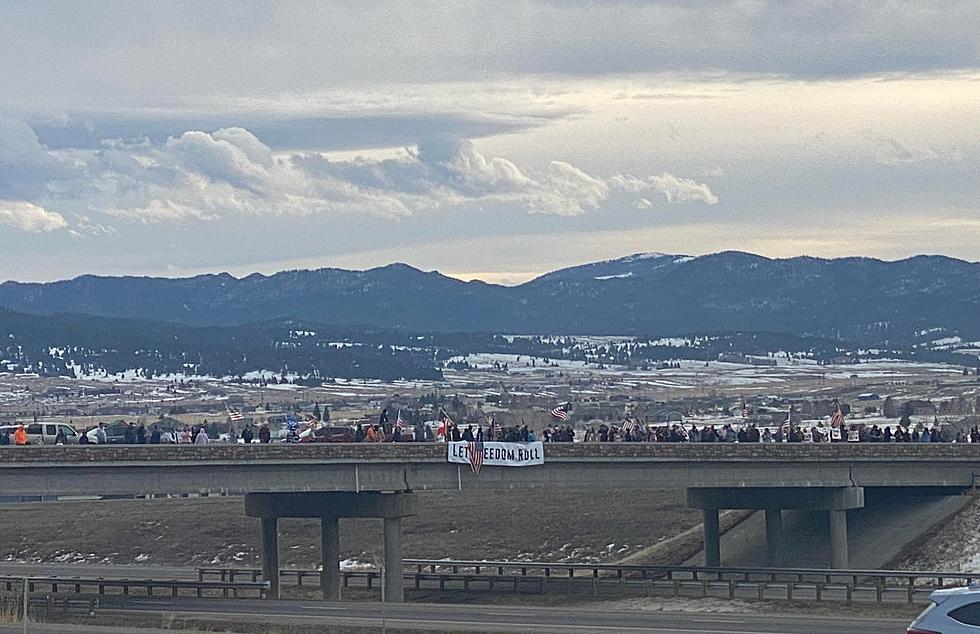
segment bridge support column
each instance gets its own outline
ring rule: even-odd
[[[703,513],[704,564],[706,567],[717,567],[721,565],[720,548],[720,533],[719,510],[716,508],[704,508]]]
[[[400,518],[395,517],[383,519],[384,555],[385,578],[384,585],[385,596],[384,601],[389,602],[399,603],[404,601],[403,582],[403,572]]]
[[[766,560],[769,566],[777,567],[787,565],[787,553],[783,545],[782,510],[828,511],[830,518],[831,565],[835,568],[844,568],[848,565],[847,544],[846,510],[864,507],[864,489],[860,487],[734,487],[727,488],[688,488],[687,493],[688,506],[703,509],[704,526],[705,566],[720,566],[720,554],[718,509],[728,509],[765,510],[765,526],[767,542]]]
[[[280,595],[279,578],[278,525],[278,519],[274,517],[263,517],[261,522],[262,558],[261,564],[263,580],[270,582],[269,598],[278,599]]]
[[[782,510],[778,509],[765,509],[765,519],[767,546],[767,565],[770,567],[780,567],[784,566],[783,545]]]
[[[384,594],[385,601],[398,602],[404,601],[401,535],[401,518],[416,514],[417,500],[410,492],[385,493],[377,492],[298,492],[294,493],[252,493],[244,495],[246,516],[262,518],[263,559],[262,564],[263,577],[272,584],[271,597],[279,597],[277,526],[278,518],[315,518],[321,521],[321,556],[322,560],[321,587],[324,599],[337,600],[340,592],[339,550],[339,518],[374,518],[383,520],[385,581]]]
[[[338,600],[340,596],[340,577],[339,564],[340,558],[339,535],[339,519],[335,517],[321,517],[321,585],[323,600]]]
[[[829,510],[831,557],[831,567],[835,569],[846,569],[848,566],[848,548],[847,531],[846,510]]]

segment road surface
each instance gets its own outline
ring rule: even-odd
[[[872,619],[844,619],[779,615],[645,612],[504,606],[421,604],[381,605],[377,603],[334,603],[303,601],[272,601],[176,598],[141,598],[105,597],[100,612],[166,612],[180,616],[207,616],[223,620],[245,620],[252,623],[263,620],[279,623],[317,623],[341,625],[380,626],[383,615],[386,626],[427,631],[463,632],[470,631],[512,633],[524,632],[551,633],[599,633],[724,634],[903,634],[907,621]]]

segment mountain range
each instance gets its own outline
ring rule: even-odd
[[[400,263],[362,271],[336,269],[296,270],[237,278],[225,273],[177,279],[141,277],[105,277],[89,275],[52,283],[0,283],[0,306],[22,313],[46,315],[74,314],[176,323],[191,326],[234,326],[284,318],[326,324],[400,330],[408,332],[487,332],[561,334],[607,334],[657,337],[695,332],[765,331],[832,338],[858,345],[911,347],[942,339],[980,340],[980,264],[942,256],[917,256],[897,261],[857,258],[824,259],[809,257],[775,259],[733,251],[700,256],[641,254],[553,271],[518,286],[502,286],[476,281],[466,282],[435,272],[425,272]]]

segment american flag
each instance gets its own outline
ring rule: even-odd
[[[232,421],[241,421],[245,418],[243,414],[237,409],[233,410],[233,409],[226,408],[228,411],[228,418]]]
[[[839,403],[835,403],[835,410],[831,420],[831,427],[842,427],[844,424],[844,417],[840,407]]]
[[[467,449],[469,464],[473,473],[478,474],[483,463],[483,442],[467,442]]]
[[[550,414],[554,417],[559,419],[563,421],[563,422],[568,420],[570,416],[568,411],[569,403],[564,403],[557,406],[550,411]]]
[[[627,418],[624,422],[622,427],[623,431],[632,434],[637,431],[638,427],[637,423],[631,418]]]
[[[449,430],[453,422],[449,415],[445,411],[441,410],[440,412],[441,416],[441,424],[437,431],[437,434],[445,436],[448,436]]]
[[[405,425],[405,421],[401,418],[401,409],[399,409],[396,416],[396,420],[394,428],[400,430],[404,429]]]

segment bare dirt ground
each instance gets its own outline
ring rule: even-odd
[[[621,491],[612,486],[606,491],[487,492],[469,496],[452,493],[419,492],[421,515],[404,520],[404,554],[409,558],[512,559],[559,561],[618,561],[685,532],[700,521],[700,513],[686,507],[682,490]],[[244,516],[242,498],[194,498],[182,499],[91,501],[14,504],[0,507],[0,559],[41,562],[131,564],[174,566],[222,565],[246,567],[259,565],[259,521]],[[319,526],[315,520],[285,520],[280,523],[280,556],[283,566],[313,568],[319,566]],[[382,546],[380,521],[369,520],[341,520],[341,557],[368,564],[379,558]],[[691,547],[685,540],[677,555],[681,560]]]
[[[958,513],[940,524],[907,547],[891,565],[894,569],[969,572],[980,572],[980,533],[977,529],[980,524],[980,496],[971,502]]]

